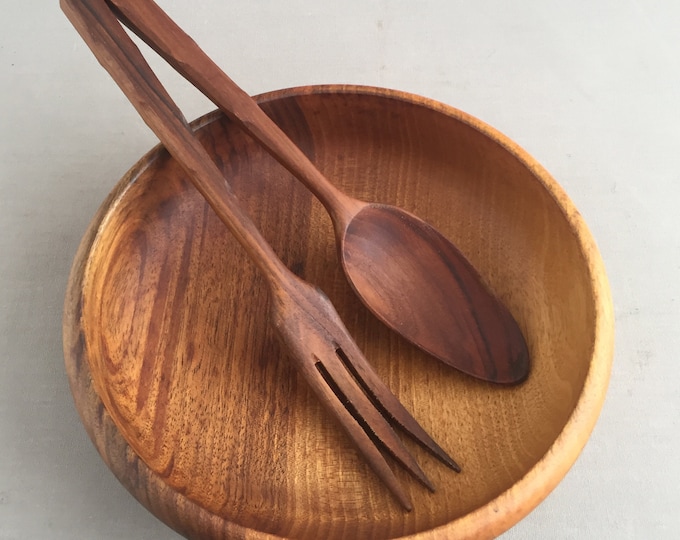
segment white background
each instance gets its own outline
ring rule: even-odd
[[[356,83],[396,88],[440,100],[479,117],[517,141],[556,177],[580,209],[602,252],[612,286],[617,326],[616,353],[608,397],[592,438],[571,472],[543,504],[503,537],[509,539],[671,539],[680,538],[680,461],[677,457],[680,425],[680,219],[677,212],[680,193],[680,4],[675,0],[532,0],[331,1],[161,0],[160,4],[251,94],[285,87],[321,83]],[[78,242],[96,209],[115,182],[156,141],[60,12],[57,0],[0,1],[0,539],[56,539],[173,538],[177,536],[143,509],[116,481],[89,442],[72,402],[61,353],[61,310],[68,273]],[[157,61],[162,78],[190,119],[214,108]]]

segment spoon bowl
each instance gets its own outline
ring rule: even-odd
[[[354,290],[364,303],[382,322],[425,351],[464,372],[481,379],[506,384],[519,383],[527,378],[529,371],[529,353],[523,336],[510,312],[485,286],[481,277],[460,251],[436,229],[412,214],[397,207],[381,204],[366,204],[350,221],[339,241],[340,258],[346,275]]]

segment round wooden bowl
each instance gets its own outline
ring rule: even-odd
[[[134,496],[165,523],[191,538],[458,538],[489,538],[504,532],[531,511],[561,480],[588,439],[605,396],[613,351],[613,317],[608,283],[598,251],[581,217],[561,188],[530,156],[492,128],[454,108],[400,92],[365,87],[325,86],[278,91],[257,97],[260,104],[332,181],[357,198],[396,204],[431,222],[464,252],[517,319],[527,339],[533,365],[527,382],[507,388],[474,380],[420,352],[378,322],[355,297],[340,270],[330,220],[320,204],[276,162],[221,114],[215,112],[195,121],[197,132],[260,229],[287,265],[326,292],[377,372],[414,416],[464,468],[458,475],[405,440],[438,490],[432,494],[400,470],[396,471],[414,501],[413,512],[405,512],[370,470],[343,431],[319,403],[283,353],[268,321],[268,294],[254,266],[164,149],[157,147],[136,164],[104,202],[83,240],[73,267],[65,306],[64,333],[66,365],[75,402],[90,436],[108,466]]]

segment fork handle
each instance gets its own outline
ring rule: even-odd
[[[113,7],[121,21],[143,40],[190,82],[234,120],[288,170],[306,185],[327,209],[336,225],[343,229],[364,204],[345,194],[334,186],[290,139],[264,112],[253,99],[217,66],[203,50],[152,0],[107,0]]]
[[[292,282],[293,275],[281,261],[242,208],[227,181],[196,137],[179,109],[157,78],[137,47],[127,34],[107,4],[105,0],[60,0],[61,8],[102,65],[116,82],[144,120],[171,154],[185,169],[191,181],[234,235],[267,278],[272,287]]]

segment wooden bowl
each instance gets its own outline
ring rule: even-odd
[[[529,379],[520,386],[502,387],[475,380],[423,354],[381,324],[355,299],[339,267],[330,220],[319,203],[268,155],[218,112],[196,120],[197,133],[274,249],[293,270],[326,291],[359,344],[387,384],[428,431],[464,467],[461,474],[453,473],[406,440],[438,490],[433,494],[398,470],[414,501],[414,511],[405,513],[366,465],[345,434],[320,405],[280,349],[267,318],[269,300],[261,278],[240,247],[187,180],[179,165],[159,146],[141,159],[115,188],[96,215],[77,253],[66,298],[64,333],[66,365],[75,401],[87,430],[103,459],[129,491],[162,521],[190,538],[262,538],[274,536],[302,538],[488,538],[502,533],[531,511],[561,480],[588,439],[604,399],[613,351],[613,317],[608,283],[598,251],[581,217],[560,187],[532,158],[496,131],[457,109],[405,93],[365,87],[325,86],[278,91],[258,97],[259,102],[329,178],[355,197],[399,205],[431,222],[458,245],[516,317],[526,336],[533,363]]]

